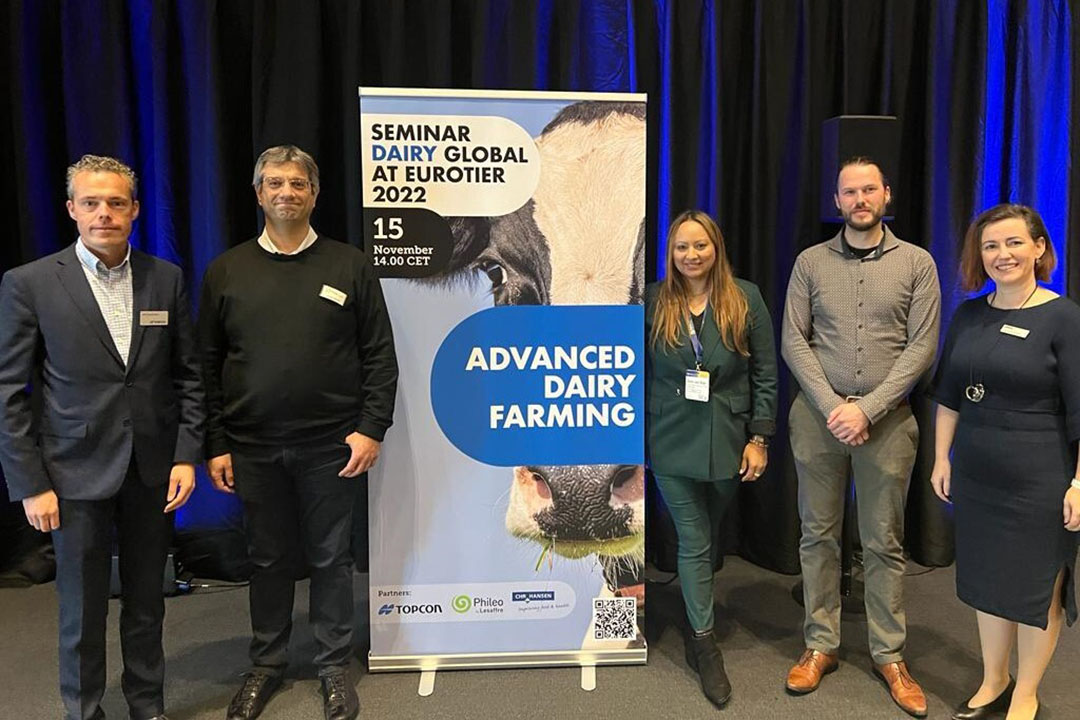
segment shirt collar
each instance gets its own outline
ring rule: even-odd
[[[284,253],[277,248],[271,240],[265,228],[257,240],[258,244],[266,251],[272,254],[287,255],[295,255],[300,253],[309,248],[316,240],[318,236],[314,229],[309,225],[308,232],[304,239],[294,252]]]
[[[127,245],[127,251],[123,261],[113,268],[109,268],[95,255],[88,249],[80,235],[76,243],[75,248],[76,254],[83,266],[93,272],[103,272],[105,273],[122,271],[127,269],[131,255],[131,246],[129,242]]]
[[[876,252],[870,254],[866,259],[875,259],[880,257],[885,253],[894,249],[899,245],[899,240],[892,232],[887,225],[882,224],[883,232],[883,237],[877,248]],[[838,233],[827,242],[829,248],[845,257],[855,257],[854,254],[849,253],[845,247],[844,232],[845,224]]]

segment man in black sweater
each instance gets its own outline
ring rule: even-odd
[[[359,713],[356,692],[346,673],[352,652],[353,602],[350,544],[353,505],[360,478],[376,461],[384,434],[392,422],[398,370],[390,324],[378,279],[361,250],[317,235],[309,223],[319,189],[318,168],[310,155],[293,146],[277,146],[264,151],[256,163],[253,185],[266,220],[263,234],[222,254],[209,266],[203,282],[199,325],[209,412],[207,434],[208,471],[216,489],[239,495],[244,507],[250,557],[254,565],[249,600],[253,634],[250,651],[253,667],[230,704],[227,717],[231,720],[256,718],[280,683],[286,663],[298,563],[306,562],[310,577],[310,610],[327,720],[352,719]]]

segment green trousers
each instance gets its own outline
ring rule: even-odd
[[[678,570],[682,593],[690,626],[696,633],[711,630],[714,624],[713,601],[713,575],[714,559],[718,551],[717,540],[721,522],[731,501],[738,490],[739,479],[713,480],[700,480],[691,478],[655,475],[655,479],[676,527],[678,539]]]

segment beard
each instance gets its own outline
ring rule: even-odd
[[[883,210],[868,206],[864,208],[858,208],[849,212],[841,212],[846,225],[857,231],[865,231],[875,226],[882,220],[883,214]],[[854,219],[855,213],[864,210],[870,212],[871,217],[869,220],[861,221]]]

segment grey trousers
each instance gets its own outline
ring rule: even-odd
[[[856,448],[837,441],[826,426],[826,420],[801,392],[793,403],[789,417],[790,437],[799,483],[798,501],[802,531],[800,546],[805,608],[804,637],[807,648],[834,654],[840,644],[840,549],[845,489],[849,472],[854,477],[859,533],[863,549],[866,610],[870,651],[874,662],[881,664],[902,660],[906,634],[906,621],[902,598],[905,561],[903,556],[904,508],[918,442],[918,426],[907,404],[894,409],[869,428],[870,440]]]

